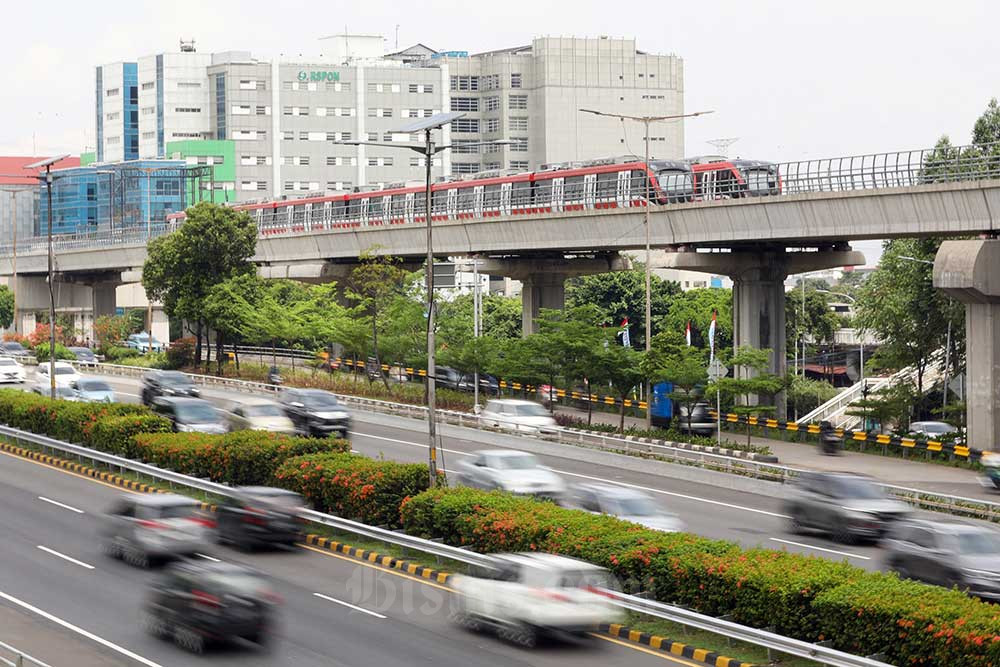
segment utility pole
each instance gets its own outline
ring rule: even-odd
[[[12,285],[13,307],[13,329],[15,334],[18,333],[17,292],[17,284],[18,280],[17,267],[17,202],[16,191],[12,190],[10,193],[11,197],[12,225],[12,234],[13,238],[12,249]]]

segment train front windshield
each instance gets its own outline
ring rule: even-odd
[[[749,194],[754,195],[764,195],[777,192],[777,177],[776,170],[765,168],[754,168],[745,170],[744,174],[745,180]]]
[[[692,173],[688,171],[670,169],[657,172],[658,183],[661,189],[667,197],[673,198],[679,196],[689,196],[693,193],[694,189]]]

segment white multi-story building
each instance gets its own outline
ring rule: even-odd
[[[439,140],[454,147],[434,160],[435,178],[497,170],[530,170],[550,163],[629,154],[643,154],[643,127],[580,112],[580,108],[633,115],[666,115],[683,113],[683,69],[680,57],[639,52],[633,39],[585,38],[537,38],[531,45],[469,56],[466,52],[437,52],[421,44],[387,55],[380,35],[338,35],[320,40],[324,56],[300,61],[260,61],[247,52],[197,53],[190,49],[140,58],[136,63],[118,63],[97,68],[98,161],[165,156],[165,144],[178,140],[207,139],[235,141],[235,199],[244,200],[350,190],[423,179],[423,163],[420,155],[399,149],[343,145],[343,141],[412,142],[421,138],[394,131],[415,121],[446,110],[465,113],[444,130]],[[130,135],[108,116],[114,87],[125,87],[131,70],[136,90],[135,125]],[[650,138],[652,157],[683,157],[683,121],[654,125]],[[136,153],[120,152],[113,141],[118,135],[134,137]],[[511,143],[492,147],[473,144],[500,140]]]

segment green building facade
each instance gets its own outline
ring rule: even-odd
[[[166,143],[166,158],[171,159],[180,159],[191,165],[207,165],[212,167],[212,181],[203,183],[202,187],[212,192],[211,201],[217,203],[236,202],[235,181],[235,142],[231,140],[184,140]],[[206,191],[203,198],[208,199]]]

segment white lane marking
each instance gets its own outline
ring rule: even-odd
[[[381,619],[386,619],[386,616],[376,612],[368,610],[363,608],[346,602],[320,593],[313,593],[313,595],[320,598],[364,613]]]
[[[91,570],[95,569],[94,566],[88,564],[63,554],[47,547],[41,545],[37,545],[37,548],[50,554],[85,568]]]
[[[863,560],[870,560],[870,557],[831,549],[792,541],[773,537],[769,540],[785,544],[797,546],[813,550],[830,553]]]
[[[786,519],[791,517],[787,515],[725,502],[638,485],[616,480],[570,472],[552,468],[553,471],[562,474],[597,481],[605,482],[636,489],[685,499],[700,502],[707,503],[734,509]],[[398,443],[427,449],[427,445],[391,438],[355,432],[350,432],[353,435]],[[441,448],[443,452],[467,456],[471,456],[471,453],[451,449]]]
[[[215,563],[221,562],[220,559],[215,558],[211,556],[201,553],[195,553],[194,555],[212,562],[217,562]]]
[[[84,514],[84,511],[60,502],[42,496],[38,496],[38,499],[51,504],[71,511],[80,514]]]
[[[148,667],[162,667],[160,664],[152,661],[83,629],[10,595],[0,591],[0,597],[59,625],[96,642]]]

